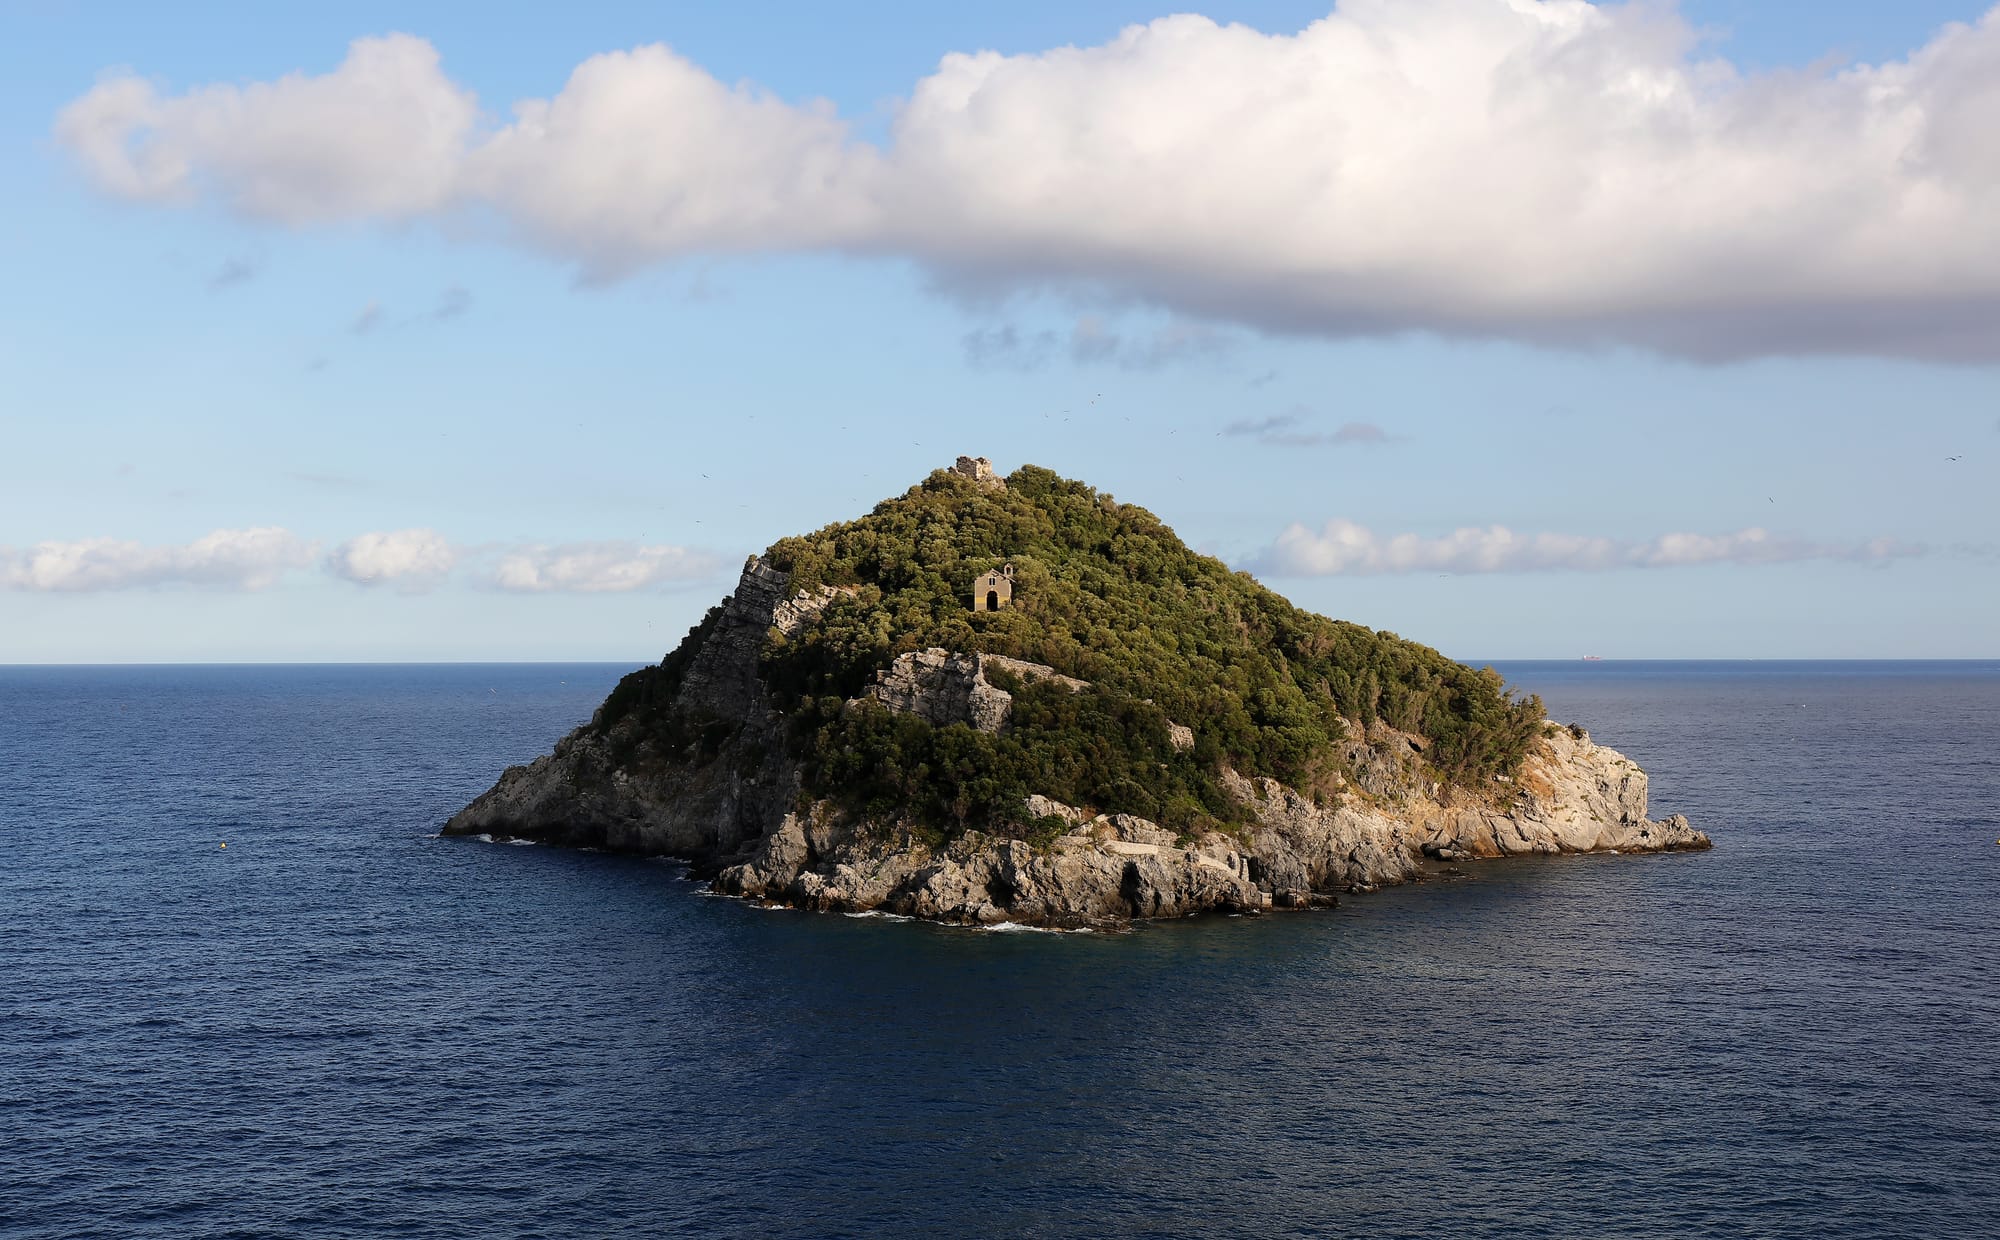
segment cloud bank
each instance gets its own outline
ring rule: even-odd
[[[1519,533],[1499,525],[1482,528],[1465,527],[1438,538],[1411,534],[1382,535],[1351,521],[1335,519],[1316,532],[1303,524],[1292,524],[1250,562],[1253,572],[1277,577],[1435,573],[1500,573],[1668,568],[1712,564],[1769,564],[1817,560],[1879,562],[1924,554],[1921,547],[1888,539],[1831,544],[1781,538],[1757,527],[1720,535],[1673,533],[1643,542],[1558,533]]]
[[[65,542],[49,541],[24,549],[0,547],[0,588],[47,592],[83,592],[159,586],[187,586],[254,591],[271,585],[286,571],[311,564],[314,546],[280,527],[259,527],[236,530],[217,530],[186,545],[149,545],[106,537]]]
[[[490,583],[505,591],[530,593],[569,592],[593,593],[626,592],[653,586],[701,580],[713,575],[717,566],[712,557],[677,546],[649,546],[614,541],[528,547],[504,554],[491,574]]]
[[[695,253],[826,251],[915,259],[947,287],[973,294],[1052,288],[1270,331],[1340,337],[1416,330],[1572,347],[1630,345],[1708,361],[1787,353],[1856,353],[1983,362],[2000,356],[2000,8],[1886,64],[1752,74],[1711,53],[1669,4],[1592,5],[1578,0],[1347,0],[1297,34],[1271,34],[1184,14],[1130,27],[1104,45],[1015,55],[951,53],[909,90],[882,145],[861,141],[827,102],[788,103],[751,85],[728,85],[663,45],[591,56],[552,98],[516,101],[503,123],[446,74],[432,45],[408,34],[356,40],[333,72],[167,93],[133,72],[113,73],[60,112],[55,134],[94,183],[117,197],[159,203],[213,202],[246,216],[291,225],[449,215],[488,221],[600,278]]]
[[[365,587],[388,585],[408,594],[429,590],[453,578],[513,592],[623,592],[708,579],[718,571],[715,557],[685,547],[617,542],[468,547],[456,546],[435,530],[420,528],[363,534],[342,543],[321,559],[318,546],[278,526],[216,531],[185,545],[150,545],[107,537],[43,542],[24,549],[0,546],[0,591],[83,593],[172,586],[244,591],[267,589],[289,572],[318,565],[325,574]]]

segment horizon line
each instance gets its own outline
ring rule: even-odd
[[[341,659],[58,661],[0,662],[0,670],[59,668],[94,669],[100,668],[387,667],[486,667],[578,665],[647,667],[659,664],[659,659],[637,661],[597,658],[528,658],[520,659]],[[1614,664],[1661,663],[2000,663],[2000,654],[1988,655],[1906,656],[1876,655],[1814,656],[1504,656],[1452,660],[1470,666],[1503,663],[1593,663]]]

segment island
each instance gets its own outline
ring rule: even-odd
[[[1472,669],[1416,642],[1304,611],[1244,573],[1188,549],[1154,513],[1033,465],[999,477],[985,458],[962,458],[860,518],[780,541],[745,563],[738,585],[660,663],[625,676],[587,722],[528,765],[514,767],[445,825],[444,832],[684,858],[721,893],[815,910],[886,913],[961,924],[1108,927],[1143,919],[1328,906],[1341,894],[1417,880],[1467,861],[1530,854],[1704,850],[1711,841],[1680,815],[1649,821],[1646,773],[1623,755],[1547,718],[1539,697],[1517,697],[1492,669]]]

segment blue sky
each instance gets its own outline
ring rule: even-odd
[[[710,8],[583,4],[493,18],[490,6],[135,6],[21,3],[0,7],[0,264],[0,661],[656,659],[732,582],[743,557],[781,536],[858,514],[963,452],[1048,466],[1157,511],[1190,543],[1254,572],[1302,605],[1426,641],[1459,658],[1992,656],[1999,607],[2000,167],[1984,138],[2000,118],[2000,24],[1978,3],[1688,3],[1637,10],[1499,0],[1207,5],[1211,26],[1134,4]],[[515,104],[558,100],[533,133]]]

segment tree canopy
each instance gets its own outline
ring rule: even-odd
[[[1190,550],[1154,514],[1038,467],[1024,465],[995,489],[943,469],[864,517],[774,543],[766,559],[792,576],[791,588],[848,587],[814,620],[787,638],[773,631],[761,661],[776,707],[791,713],[811,795],[833,798],[873,817],[925,822],[945,834],[972,825],[1033,835],[1051,826],[1026,822],[1022,800],[1031,792],[1106,812],[1133,812],[1183,831],[1228,824],[1246,815],[1218,786],[1223,767],[1315,791],[1339,784],[1344,740],[1375,720],[1426,738],[1425,757],[1444,781],[1475,785],[1514,771],[1533,745],[1545,717],[1538,698],[1513,699],[1494,670],[1469,668],[1415,642],[1301,610],[1248,575]],[[867,703],[848,705],[898,654],[930,648],[1004,655],[1044,664],[1092,685],[1078,694],[1048,683],[1018,685],[1010,727],[997,737],[960,725],[936,727]],[[974,611],[970,588],[980,574],[1007,562],[1015,565],[1013,604],[997,612]],[[630,706],[671,699],[670,686],[652,682],[619,689]],[[677,681],[686,656],[679,651],[653,672],[653,681]],[[1168,739],[1169,722],[1193,729],[1193,751],[1179,752]]]

